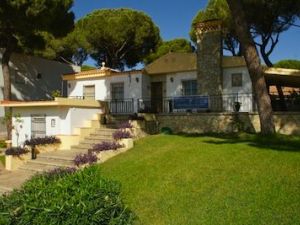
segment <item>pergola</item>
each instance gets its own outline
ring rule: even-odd
[[[283,87],[289,87],[300,88],[300,70],[291,69],[277,68],[269,68],[264,71],[267,84],[271,86],[271,85]]]

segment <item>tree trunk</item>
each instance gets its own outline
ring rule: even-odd
[[[259,117],[260,119],[261,133],[265,135],[275,133],[275,128],[273,118],[273,114],[270,97],[268,93],[264,76],[257,50],[254,42],[250,33],[249,27],[247,23],[245,14],[241,0],[227,0],[230,10],[234,19],[235,25],[235,30],[239,40],[242,46],[242,52],[246,62],[249,71],[253,89],[254,91],[257,102]]]
[[[2,56],[2,67],[4,84],[3,95],[3,100],[11,100],[11,80],[9,68],[9,64],[11,53],[9,50],[5,49]],[[10,139],[11,139],[11,133],[12,123],[11,119],[7,119],[10,118],[11,118],[12,113],[11,115],[12,109],[10,108],[5,108],[6,122],[7,134],[7,138]]]

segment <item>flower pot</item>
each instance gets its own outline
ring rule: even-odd
[[[235,102],[234,105],[234,110],[235,112],[239,112],[240,111],[241,103],[239,102]]]
[[[59,145],[61,144],[49,144],[45,145],[37,145],[36,148],[37,154],[41,153],[50,152],[57,151],[59,149]]]
[[[5,158],[5,166],[6,170],[7,170],[11,171],[16,170],[25,163],[29,160],[30,160],[31,157],[29,153],[28,153],[17,156],[10,155],[6,155]]]

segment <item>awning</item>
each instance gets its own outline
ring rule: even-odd
[[[277,68],[269,68],[264,71],[265,75],[266,82],[270,85],[277,85],[285,87],[300,87],[300,70],[291,69]]]

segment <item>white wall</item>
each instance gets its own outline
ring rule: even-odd
[[[20,123],[16,123],[16,119],[13,119],[13,126],[18,127],[19,133],[19,138],[18,140],[15,128],[12,133],[12,138],[13,146],[22,145],[24,141],[31,138],[31,115],[46,115],[46,136],[61,135],[72,135],[74,131],[74,128],[83,126],[85,120],[91,120],[96,113],[101,113],[101,109],[93,108],[75,108],[57,107],[48,107],[29,107],[13,108],[13,115],[20,114],[22,122]],[[55,121],[55,127],[51,127],[51,121],[53,118]]]
[[[197,73],[196,71],[192,71],[190,72],[183,72],[171,74],[168,74],[166,78],[166,96],[169,97],[178,96],[182,96],[182,81],[187,80],[193,80],[197,79]],[[171,82],[171,78],[173,78],[173,82]]]
[[[10,67],[10,71],[12,86],[12,98],[15,100],[33,100],[50,99],[52,90],[61,90],[62,86],[62,82],[61,75],[65,73],[69,73],[78,72],[81,70],[80,67],[59,62],[32,56],[28,56],[20,54],[14,54],[11,56]],[[3,80],[3,75],[1,61],[2,57],[2,53],[0,50],[0,100],[4,99],[3,98],[3,89],[4,85]],[[24,83],[19,83],[15,81],[16,73],[20,74],[24,81]],[[0,107],[0,117],[4,115],[4,111],[3,107]],[[42,76],[41,79],[37,79],[37,75],[39,72]]]
[[[253,101],[252,88],[252,84],[249,73],[247,67],[237,67],[235,68],[227,68],[223,69],[223,106],[225,111],[231,111],[235,110],[233,108],[234,102],[238,101],[241,102],[241,107],[240,111],[245,112],[252,112],[253,110]],[[242,75],[242,83],[243,83],[242,87],[232,87],[232,79],[231,75],[235,73],[241,73]]]

